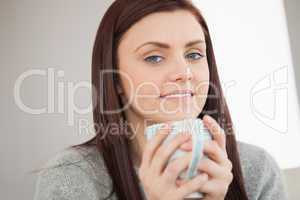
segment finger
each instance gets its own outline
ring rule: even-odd
[[[201,192],[207,194],[212,194],[212,196],[220,196],[225,197],[227,193],[228,189],[229,186],[232,180],[228,182],[225,183],[225,182],[214,179],[207,181],[206,183],[202,185],[200,193]]]
[[[209,130],[214,140],[216,140],[222,149],[226,151],[226,136],[224,131],[216,121],[211,116],[207,115],[206,114],[203,118],[203,120],[205,125]]]
[[[177,187],[178,187],[186,183],[188,180],[178,179],[177,178],[175,182]]]
[[[192,149],[192,139],[190,138],[189,140],[184,143],[180,145],[180,149],[184,151],[191,151]]]
[[[153,159],[151,163],[151,166],[155,172],[161,173],[167,162],[170,158],[172,154],[174,154],[177,149],[178,149],[180,145],[187,141],[191,136],[191,135],[185,132],[180,132],[182,133],[178,133],[169,143],[165,145],[161,145],[155,153],[153,157]]]
[[[226,152],[218,145],[216,141],[206,141],[204,144],[203,151],[205,155],[206,155],[213,160],[218,163],[222,165],[224,165],[228,157]]]
[[[196,176],[190,180],[189,180],[182,185],[178,187],[178,188],[175,193],[176,193],[176,195],[181,197],[183,198],[190,194],[195,192],[199,192],[200,191],[202,186],[208,181],[208,175],[204,173]]]
[[[170,122],[165,124],[158,130],[158,131],[153,138],[146,143],[144,151],[142,158],[142,163],[141,167],[145,166],[143,165],[150,166],[153,156],[156,150],[161,144],[170,132],[171,128],[171,126]]]
[[[208,158],[202,158],[200,162],[197,169],[198,169],[199,173],[207,173],[210,178],[211,176],[211,179],[216,179],[224,176],[222,175],[227,171],[215,162]]]
[[[162,177],[169,183],[173,183],[177,181],[175,180],[179,177],[180,173],[187,169],[190,161],[192,157],[192,153],[188,153],[183,156],[175,159],[169,163],[168,164],[164,170]]]
[[[175,182],[178,187],[185,184],[185,183],[189,181],[190,180],[180,179],[182,178],[177,178]],[[197,175],[199,175],[205,172],[202,172]]]

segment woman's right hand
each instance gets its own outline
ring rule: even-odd
[[[149,200],[166,200],[164,199],[173,200],[182,200],[186,196],[194,192],[197,192],[201,186],[208,180],[207,174],[202,174],[198,175],[192,179],[187,181],[182,185],[180,186],[175,183],[181,172],[188,168],[188,165],[191,159],[191,152],[188,152],[183,156],[173,160],[168,164],[167,163],[172,154],[184,143],[190,139],[190,134],[177,134],[169,143],[165,145],[161,145],[162,143],[169,133],[171,129],[169,123],[163,128],[159,129],[156,135],[150,140],[146,144],[143,154],[142,158],[141,165],[138,172],[139,178],[143,186],[146,197]]]

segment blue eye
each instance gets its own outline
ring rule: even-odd
[[[198,60],[202,58],[203,57],[205,57],[199,53],[191,53],[189,54],[185,57],[190,58],[194,60]]]
[[[144,60],[148,62],[154,63],[158,63],[159,62],[159,58],[163,58],[160,56],[150,56],[144,59]]]

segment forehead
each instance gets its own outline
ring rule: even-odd
[[[200,39],[205,40],[204,32],[201,26],[195,17],[191,12],[183,10],[179,10],[171,12],[160,12],[151,14],[145,17],[132,26],[124,35],[122,39],[122,43],[126,46],[135,47],[139,45],[148,41],[162,41],[170,44],[179,45],[184,45],[188,41]]]

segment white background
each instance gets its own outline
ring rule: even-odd
[[[299,108],[295,84],[293,63],[292,60],[284,5],[282,0],[256,0],[246,1],[234,0],[228,1],[206,0],[194,0],[206,18],[212,36],[218,67],[229,106],[231,112],[236,133],[239,140],[260,146],[266,149],[278,162],[282,168],[291,168],[300,166],[300,147],[299,143],[300,139],[300,119]]]

